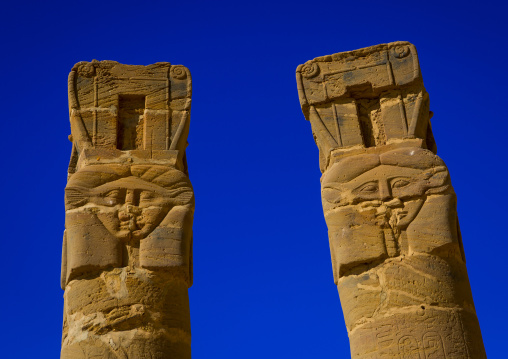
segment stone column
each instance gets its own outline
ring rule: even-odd
[[[188,177],[185,153],[191,98],[191,77],[187,68],[162,62],[147,66],[122,65],[115,61],[95,61],[75,64],[68,80],[72,149],[67,186],[65,192],[66,217],[63,244],[61,285],[65,292],[64,316],[61,358],[66,359],[135,359],[191,359],[188,289],[192,282],[192,222],[194,206],[193,190]]]
[[[424,88],[415,47],[408,42],[396,42],[317,58],[299,66],[296,71],[300,102],[306,119],[310,121],[320,157],[322,203],[328,230],[334,277],[338,290],[349,337],[352,358],[365,359],[396,358],[405,359],[458,358],[479,359],[486,357],[469,283],[456,210],[456,198],[445,163],[437,156],[430,123],[429,98]]]

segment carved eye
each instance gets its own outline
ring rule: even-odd
[[[356,190],[357,192],[365,194],[370,194],[374,193],[378,191],[378,185],[374,183],[368,183],[364,185]]]
[[[103,195],[105,200],[105,204],[113,206],[119,203],[122,195],[121,191],[117,189],[115,189],[107,192]]]
[[[392,188],[401,188],[406,186],[410,184],[410,181],[409,181],[405,179],[398,179],[391,183]]]
[[[140,202],[148,202],[155,198],[156,198],[156,194],[150,191],[142,191],[140,195]]]
[[[120,190],[114,189],[116,190],[111,190],[106,193],[105,192],[105,197],[110,198],[118,198],[120,194]]]

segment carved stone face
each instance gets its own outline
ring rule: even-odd
[[[323,202],[325,208],[337,206],[354,205],[358,211],[365,216],[374,217],[374,223],[383,228],[404,228],[414,219],[423,202],[422,196],[429,187],[441,184],[439,180],[429,181],[435,173],[425,170],[387,165],[380,165],[343,184],[323,183]]]
[[[445,166],[433,166],[429,168],[423,168],[419,162],[421,156],[415,155],[413,150],[414,167],[409,163],[399,166],[393,164],[388,160],[384,160],[382,156],[370,157],[365,166],[365,171],[361,172],[361,166],[353,169],[352,175],[347,173],[351,169],[341,163],[334,164],[327,172],[323,179],[322,190],[323,207],[326,214],[330,211],[339,207],[352,206],[364,216],[375,217],[374,223],[383,228],[404,228],[415,218],[424,200],[424,195],[427,190],[443,186],[448,178],[448,172]],[[340,173],[345,180],[340,180]]]
[[[322,199],[324,212],[329,232],[335,279],[339,278],[359,266],[378,262],[390,257],[395,257],[404,252],[408,253],[413,244],[408,242],[407,235],[403,234],[412,223],[416,220],[429,194],[443,194],[449,186],[447,169],[439,158],[425,149],[409,148],[378,154],[369,154],[349,157],[332,165],[325,173],[322,180]]]
[[[73,175],[66,188],[66,207],[68,216],[74,212],[83,213],[89,213],[95,215],[109,232],[119,239],[124,240],[138,240],[144,238],[156,228],[173,206],[189,202],[193,196],[190,184],[183,177],[169,173],[167,168],[150,167],[148,172],[145,167],[140,172],[138,167],[138,171],[127,168],[116,168],[117,172],[102,168],[88,168]],[[162,181],[160,177],[168,177],[164,183],[170,186],[167,188],[140,177],[147,174],[151,169],[153,173],[146,179],[155,177]]]

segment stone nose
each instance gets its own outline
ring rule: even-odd
[[[132,206],[137,206],[138,204],[138,200],[136,191],[132,190],[128,190],[126,191],[125,200],[125,205],[126,203],[127,207]]]
[[[383,201],[385,201],[391,199],[392,197],[390,188],[387,182],[383,181],[379,181],[379,199]]]

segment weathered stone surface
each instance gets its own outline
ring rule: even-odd
[[[464,358],[473,359],[486,358],[465,264],[465,259],[456,212],[456,199],[445,163],[435,154],[436,149],[431,129],[428,96],[423,86],[415,46],[406,42],[397,42],[313,59],[297,68],[297,81],[301,105],[305,116],[310,121],[320,153],[322,203],[328,230],[334,278],[338,289],[350,341],[352,358],[365,359],[394,358]]]
[[[65,191],[66,219],[63,246],[61,283],[65,293],[64,323],[61,358],[69,359],[110,358],[190,358],[190,317],[187,291],[192,282],[192,221],[194,206],[193,190],[187,174],[185,150],[188,131],[191,94],[191,80],[189,71],[184,66],[159,63],[147,66],[124,65],[111,61],[76,63],[69,76],[69,93],[72,151],[68,181]]]

